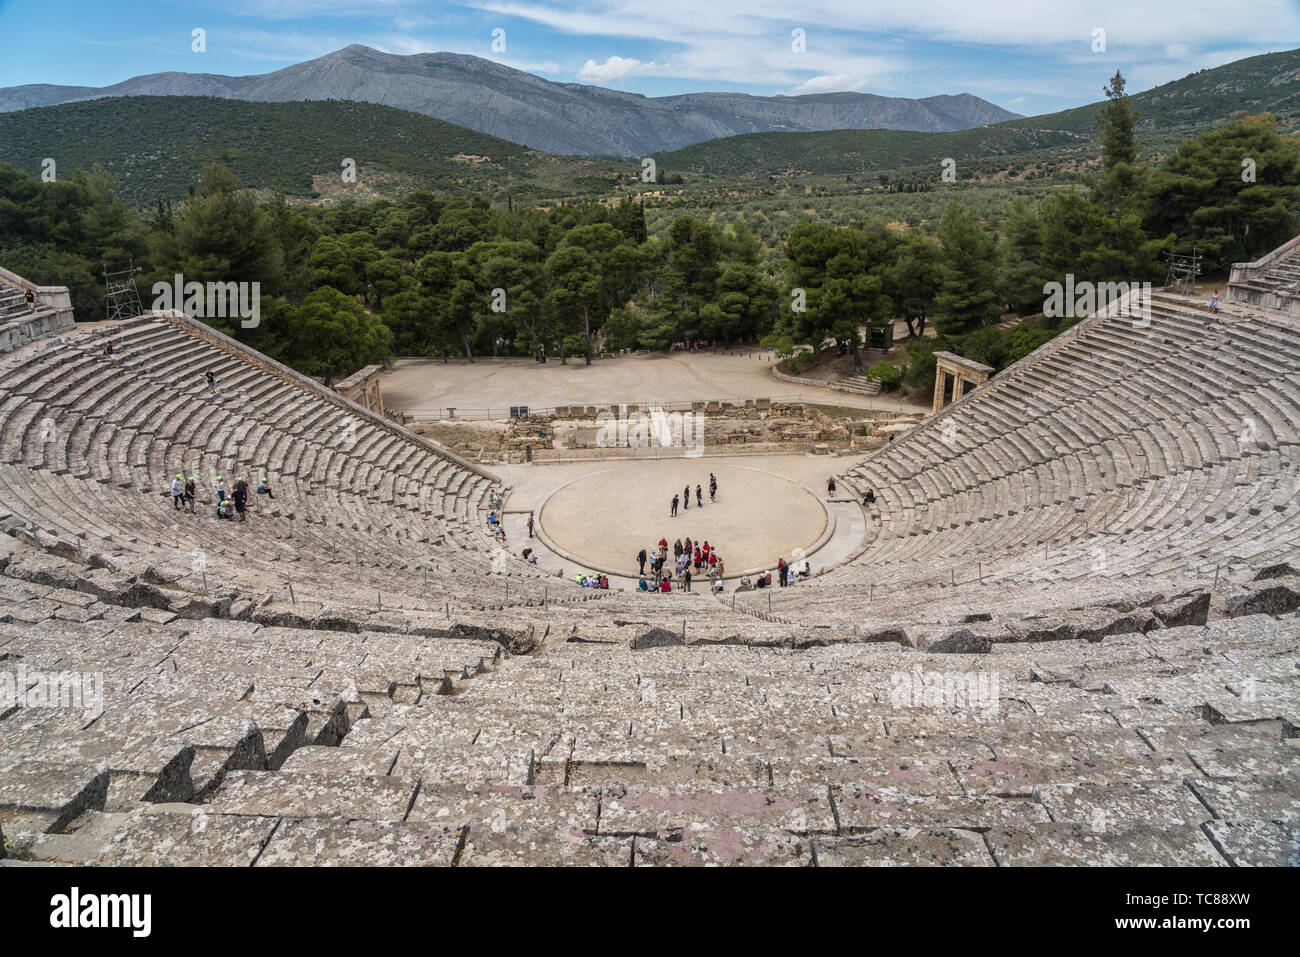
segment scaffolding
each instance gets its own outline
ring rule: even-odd
[[[130,319],[140,315],[144,312],[140,296],[134,277],[142,271],[142,267],[136,267],[131,259],[123,269],[119,263],[116,269],[111,268],[114,264],[104,264],[103,273],[106,293],[105,302],[106,317],[110,320]]]
[[[1201,274],[1201,256],[1194,247],[1191,255],[1172,253],[1165,254],[1169,266],[1165,286],[1187,295],[1193,295],[1196,278]]]

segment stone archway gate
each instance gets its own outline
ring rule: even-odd
[[[936,363],[936,377],[934,397],[933,412],[937,412],[945,406],[945,399],[947,376],[952,375],[954,380],[952,401],[956,402],[964,396],[968,382],[972,389],[988,380],[995,370],[991,367],[946,351],[934,352]]]

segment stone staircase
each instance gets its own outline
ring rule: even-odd
[[[635,865],[741,864],[815,866],[906,864],[979,866],[1124,864],[1296,866],[1300,792],[1295,655],[1300,622],[1258,614],[1142,634],[999,645],[983,655],[934,655],[889,642],[791,646],[718,644],[730,626],[703,617],[691,645],[632,648],[645,624],[598,614],[554,633],[531,653],[512,657],[493,639],[289,628],[234,621],[172,619],[6,575],[0,593],[14,620],[0,625],[0,671],[34,686],[43,670],[104,675],[100,705],[76,709],[0,703],[0,829],[11,860],[117,865]],[[624,595],[619,613],[646,616],[656,601]]]
[[[1295,316],[1299,311],[1296,304],[1300,302],[1300,243],[1293,240],[1256,262],[1234,264],[1231,271],[1227,297],[1234,302],[1261,307]]]

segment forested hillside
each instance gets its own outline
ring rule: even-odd
[[[1183,142],[1159,163],[1147,163],[1122,77],[1116,75],[1099,115],[1097,171],[1072,187],[1020,195],[994,217],[961,200],[971,189],[954,186],[926,230],[867,216],[840,226],[798,214],[780,240],[770,240],[743,207],[701,215],[649,209],[634,197],[540,208],[422,191],[366,204],[296,205],[247,190],[222,163],[208,163],[192,196],[141,213],[119,197],[109,173],[79,171],[47,183],[12,167],[0,165],[0,264],[39,283],[71,285],[78,319],[102,317],[102,263],[135,260],[147,309],[153,284],[180,274],[189,282],[260,282],[263,316],[257,329],[240,329],[237,321],[208,321],[308,374],[338,376],[389,355],[529,355],[539,348],[566,359],[604,349],[663,349],[678,340],[764,341],[779,352],[843,342],[858,356],[865,329],[905,318],[914,335],[901,355],[871,371],[888,384],[920,384],[932,376],[931,351],[945,347],[1002,368],[1069,323],[1040,319],[1007,333],[996,325],[1007,312],[1032,317],[1042,312],[1045,285],[1073,275],[1077,281],[1163,281],[1165,253],[1197,245],[1212,276],[1285,242],[1300,227],[1300,145],[1268,115],[1244,117]],[[501,162],[528,159],[504,150]],[[650,214],[667,218],[648,229]]]
[[[185,197],[197,185],[203,166],[216,162],[230,169],[239,185],[304,198],[346,195],[350,184],[343,177],[345,158],[355,161],[358,199],[432,189],[460,196],[484,195],[495,200],[543,201],[610,190],[615,182],[631,182],[639,169],[634,164],[550,155],[420,114],[382,106],[347,102],[251,103],[207,97],[136,96],[102,99],[0,114],[0,160],[37,175],[45,158],[53,158],[64,175],[99,164],[116,177],[121,194],[141,207]]]

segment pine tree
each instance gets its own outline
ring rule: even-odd
[[[973,215],[955,201],[950,204],[939,225],[938,232],[943,251],[939,294],[936,298],[936,328],[942,335],[958,335],[973,331],[996,321],[1000,312],[996,289],[998,254],[993,234],[974,219]]]
[[[1136,162],[1137,148],[1134,130],[1137,117],[1125,92],[1125,81],[1119,70],[1103,90],[1107,100],[1098,114],[1098,128],[1103,151],[1102,159],[1104,169],[1110,171],[1121,163],[1131,165]]]

